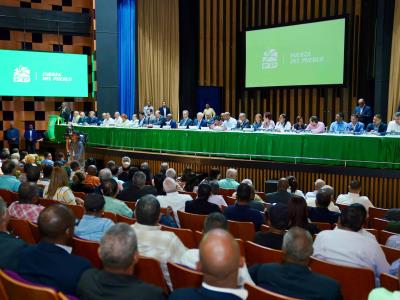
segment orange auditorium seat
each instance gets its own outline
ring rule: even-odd
[[[155,285],[161,287],[167,295],[169,293],[169,289],[166,283],[160,266],[160,262],[158,260],[148,257],[140,256],[134,270],[134,275],[138,278],[147,283]]]
[[[395,235],[397,234],[395,233],[384,230],[381,230],[379,233],[379,243],[383,245],[385,245],[390,236]]]
[[[40,240],[40,234],[38,229],[38,225],[33,223],[29,221],[29,226],[32,232],[32,234],[36,242],[39,242]]]
[[[228,220],[228,229],[231,234],[236,238],[240,238],[244,241],[252,241],[254,238],[255,232],[255,228],[254,223],[250,222],[240,222]]]
[[[377,230],[384,230],[388,225],[389,223],[390,222],[384,219],[376,218],[370,218],[370,227],[371,227]]]
[[[376,218],[380,218],[383,219],[388,211],[388,209],[379,208],[375,207],[370,207],[368,210],[368,214],[370,219]]]
[[[245,285],[245,289],[247,289],[248,293],[248,300],[294,300],[297,298],[293,298],[289,297],[269,291],[260,287],[252,285],[246,283]]]
[[[84,257],[90,261],[93,267],[101,269],[102,267],[102,263],[98,254],[99,243],[98,242],[85,240],[75,237],[73,239],[73,254]]]
[[[116,216],[117,218],[117,222],[119,222],[126,223],[131,225],[135,223],[136,223],[136,219],[135,218],[131,218],[117,214]]]
[[[316,225],[316,226],[320,231],[327,230],[331,230],[332,228],[332,224],[323,222],[312,222],[312,224]]]
[[[236,198],[234,198],[230,196],[224,196],[223,195],[224,199],[228,205],[228,206],[233,205],[237,204],[236,203]]]
[[[76,219],[82,219],[83,215],[84,215],[85,211],[84,207],[79,205],[73,205],[67,204],[69,205],[66,205],[73,213]]]
[[[390,291],[395,291],[400,290],[400,288],[399,279],[395,276],[384,273],[381,273],[380,278],[381,287],[385,288]]]
[[[86,198],[86,196],[87,194],[83,192],[73,192],[74,196],[80,198],[80,199],[85,200]]]
[[[0,189],[0,198],[1,196],[6,203],[8,207],[12,202],[19,200],[18,199],[18,193],[13,192],[8,190]]]
[[[245,243],[245,247],[246,263],[250,266],[257,263],[282,263],[283,259],[283,255],[282,251],[273,249],[271,248],[261,246],[250,241],[246,241]]]
[[[168,262],[167,265],[171,280],[172,284],[174,290],[180,288],[197,288],[201,286],[203,275],[202,273],[173,263]]]
[[[224,189],[220,188],[219,190],[219,194],[223,196],[231,196],[237,191],[234,189]]]
[[[393,248],[382,245],[381,246],[381,247],[384,253],[389,264],[391,264],[396,260],[400,258],[400,250],[398,249]]]
[[[22,219],[10,218],[9,226],[12,228],[12,233],[16,236],[22,239],[28,243],[30,244],[34,244],[38,243],[34,236],[28,221]]]
[[[175,233],[175,234],[182,242],[187,248],[192,249],[197,248],[197,244],[195,238],[194,233],[191,229],[176,228],[162,225],[161,228],[162,231],[167,231]]]
[[[104,211],[103,214],[103,218],[107,218],[111,220],[115,223],[117,223],[117,215],[115,213]]]
[[[134,211],[136,206],[136,202],[130,201],[121,201],[124,203],[133,211]]]
[[[207,216],[205,215],[201,215],[193,214],[181,211],[177,211],[178,217],[180,221],[181,228],[192,229],[190,230],[197,231],[202,231],[204,226],[204,222]]]

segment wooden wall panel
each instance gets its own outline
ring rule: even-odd
[[[270,111],[276,120],[281,113],[287,113],[292,123],[299,114],[307,119],[312,115],[318,115],[328,126],[334,119],[336,113],[342,111],[348,120],[356,104],[357,96],[359,37],[359,33],[361,10],[361,0],[212,0],[198,0],[199,26],[199,64],[198,85],[203,86],[219,86],[223,88],[223,108],[236,116],[243,111],[247,113],[251,122],[255,114]],[[295,88],[267,89],[246,91],[239,83],[244,80],[242,72],[238,66],[243,63],[239,51],[243,46],[240,38],[245,30],[252,27],[274,25],[316,20],[320,18],[340,16],[345,14],[349,16],[348,37],[347,86],[342,87]]]

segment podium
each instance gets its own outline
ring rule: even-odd
[[[47,136],[50,141],[54,141],[55,139],[55,126],[58,125],[62,124],[64,123],[64,119],[57,115],[50,115],[49,118],[48,123]]]

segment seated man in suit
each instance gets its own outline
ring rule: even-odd
[[[195,120],[194,119],[193,126],[197,126],[197,128],[201,129],[201,127],[207,127],[207,123],[204,119],[203,117],[204,117],[203,113],[202,112],[198,112],[197,114],[197,118]]]
[[[99,250],[99,255],[104,267],[104,270],[94,269],[90,269],[84,272],[78,284],[77,292],[81,300],[90,299],[104,300],[113,299],[127,299],[150,300],[165,299],[161,288],[143,282],[132,275],[139,256],[137,240],[135,232],[128,224],[123,223],[119,223],[110,228],[101,239]]]
[[[76,294],[76,288],[79,280],[83,272],[91,267],[90,262],[80,256],[71,255],[72,249],[70,246],[74,234],[75,218],[70,209],[63,205],[52,205],[43,210],[40,214],[38,220],[38,226],[41,237],[41,241],[36,245],[30,246],[19,252],[19,262],[17,272],[25,279],[43,285],[49,286],[61,291],[66,294],[71,295]]]
[[[316,198],[316,207],[308,207],[308,217],[311,222],[321,222],[333,224],[337,223],[340,213],[332,211],[328,208],[331,203],[332,199],[334,199],[334,190],[329,187],[331,186],[325,186],[320,189],[317,193]]]
[[[309,232],[299,227],[293,227],[285,234],[282,249],[285,263],[281,264],[274,263],[258,265],[250,268],[250,274],[256,285],[276,293],[291,297],[302,299],[330,299],[334,300],[342,298],[339,284],[335,281],[327,277],[311,271],[308,266],[310,257],[313,253],[313,241]]]
[[[192,119],[189,118],[189,111],[187,110],[183,110],[182,113],[182,118],[179,123],[179,126],[185,126],[187,127],[192,126],[193,122]]]
[[[165,117],[161,115],[159,110],[155,112],[155,119],[153,123],[155,125],[161,126],[161,128],[164,124],[165,126],[166,119]]]
[[[361,98],[358,101],[358,106],[355,108],[354,113],[355,114],[359,117],[359,121],[365,124],[369,124],[371,121],[373,115],[371,107],[366,105],[365,99]]]
[[[84,125],[88,124],[88,117],[86,117],[85,112],[81,111],[79,115],[81,116],[80,117],[78,121],[78,125]]]
[[[237,281],[239,269],[245,264],[240,254],[239,246],[230,233],[222,229],[214,229],[207,233],[203,239],[199,247],[200,253],[200,260],[197,264],[197,269],[203,273],[203,282],[201,288],[189,288],[176,290],[170,296],[169,300],[184,300],[189,299],[193,300],[202,299],[242,300],[247,299],[248,293],[245,289],[237,286]]]
[[[376,114],[373,118],[373,122],[369,124],[368,123],[367,130],[369,132],[374,132],[382,134],[386,133],[387,129],[387,124],[386,124],[382,122],[382,118],[380,114]]]
[[[240,113],[239,115],[239,119],[238,119],[236,128],[241,129],[246,128],[250,128],[250,123],[248,119],[247,118],[245,113]]]
[[[291,194],[287,191],[289,187],[289,182],[287,178],[280,178],[278,182],[277,189],[278,187],[278,191],[276,192],[266,194],[267,202],[272,203],[279,203],[287,205],[291,196]]]
[[[7,205],[0,196],[0,254],[0,268],[15,271],[17,267],[18,263],[18,252],[24,249],[29,246],[22,240],[15,237],[9,233],[7,229],[10,219],[7,209]]]
[[[173,118],[172,114],[168,114],[164,126],[166,125],[171,127],[172,129],[177,128],[177,123]]]
[[[90,111],[87,119],[87,123],[90,125],[97,125],[99,124],[99,120],[96,116],[94,111]]]
[[[357,114],[352,114],[351,116],[351,120],[347,125],[347,130],[351,132],[358,133],[363,132],[365,127],[364,124],[365,123],[359,122],[359,118]]]
[[[207,126],[209,126],[213,125],[215,121],[214,117],[212,117],[211,113],[206,113],[205,112],[204,117],[205,122],[206,120]]]

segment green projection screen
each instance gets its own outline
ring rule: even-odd
[[[86,55],[43,52],[23,51],[0,50],[0,96],[36,96],[59,97],[88,97],[88,59]]]
[[[246,88],[263,87],[296,86],[325,85],[337,85],[344,84],[346,18],[337,19],[303,24],[247,31],[246,36],[246,65],[245,84]]]

